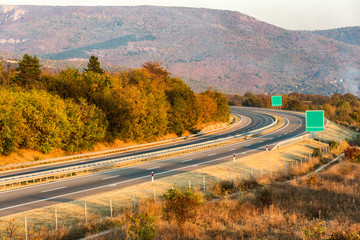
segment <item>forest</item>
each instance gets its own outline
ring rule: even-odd
[[[147,62],[141,67],[115,73],[108,73],[103,70],[97,57],[91,55],[87,67],[82,72],[75,68],[68,67],[60,72],[56,73],[42,70],[38,57],[25,54],[15,68],[5,68],[0,62],[0,151],[1,155],[7,155],[20,149],[28,148],[48,153],[56,149],[61,149],[70,153],[90,149],[98,142],[110,142],[116,139],[139,142],[150,141],[170,133],[176,133],[179,137],[187,131],[192,132],[197,125],[215,122],[228,122],[230,113],[227,99],[224,94],[212,89],[208,89],[201,93],[195,93],[180,79],[173,76],[157,62]]]
[[[326,118],[339,124],[343,125],[359,131],[360,126],[360,102],[358,97],[350,93],[343,94],[336,93],[330,96],[303,94],[294,92],[286,95],[287,94],[282,95],[282,109],[298,111],[315,110],[323,110]],[[271,96],[263,94],[255,94],[248,92],[243,95],[232,95],[228,94],[227,96],[230,105],[236,105],[267,108],[271,108]]]

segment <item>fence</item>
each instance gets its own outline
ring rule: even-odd
[[[274,150],[281,149],[279,148],[283,147],[293,144],[297,142],[299,142],[305,139],[309,139],[310,138],[310,134],[308,134],[310,133],[306,134],[293,138],[282,141],[277,143],[271,150],[271,151]]]

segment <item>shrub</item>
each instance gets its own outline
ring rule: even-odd
[[[360,163],[360,148],[358,147],[349,147],[344,151],[345,155],[345,158],[350,161],[356,163]]]
[[[167,220],[175,219],[178,224],[181,225],[186,221],[192,219],[197,215],[197,211],[203,202],[203,196],[198,193],[194,191],[189,189],[182,191],[177,188],[169,189],[168,192],[163,195],[164,203],[164,215]]]
[[[337,142],[332,140],[332,141],[329,142],[329,146],[331,150],[336,149],[338,147],[338,143]]]
[[[321,157],[321,152],[320,148],[315,148],[313,151],[312,156],[315,157]]]
[[[272,202],[272,193],[273,193],[271,188],[269,187],[266,187],[262,188],[258,188],[255,193],[256,199],[257,202],[262,205],[270,205]]]
[[[128,235],[132,237],[130,238],[133,239],[150,240],[155,238],[157,234],[156,223],[155,217],[149,215],[145,213],[141,213],[132,217],[130,220],[128,231]]]
[[[315,225],[312,229],[305,228],[304,227],[303,232],[305,236],[303,239],[306,240],[319,240],[323,239],[323,238],[326,233],[326,231],[325,222],[323,221]]]
[[[307,185],[312,186],[310,185],[314,185],[316,184],[318,180],[317,177],[318,175],[314,173],[310,173],[308,177],[307,176],[306,181]]]
[[[253,189],[258,186],[258,183],[256,179],[252,178],[249,179],[243,180],[242,180],[239,185],[239,190],[242,191],[247,191]]]
[[[360,232],[350,233],[352,232],[333,232],[329,238],[329,240],[360,240]]]

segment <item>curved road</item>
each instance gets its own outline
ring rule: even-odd
[[[265,150],[266,145],[270,146],[275,144],[280,141],[294,137],[305,132],[305,117],[291,112],[278,112],[273,110],[263,109],[241,108],[233,107],[232,112],[242,114],[244,120],[249,117],[248,124],[244,122],[240,129],[233,129],[215,136],[203,136],[202,139],[195,139],[181,144],[192,144],[197,141],[202,141],[226,136],[238,133],[244,131],[248,131],[268,125],[270,120],[259,113],[264,112],[273,113],[286,119],[288,123],[281,128],[268,134],[252,139],[241,142],[199,152],[189,154],[163,160],[108,171],[41,184],[7,191],[0,192],[0,216],[4,216],[32,209],[68,201],[86,196],[100,193],[130,186],[151,180],[151,172],[155,173],[155,179],[189,171],[211,165],[233,160],[233,153],[236,153],[237,158]],[[103,158],[98,158],[88,159],[90,161],[98,161]],[[166,146],[162,145],[161,148],[170,148],[174,146]],[[138,154],[140,150],[134,152],[125,154]],[[146,151],[155,151],[152,149],[146,149]],[[33,167],[30,171],[37,171]],[[178,147],[179,143],[174,143]],[[108,158],[114,156],[105,156]],[[155,148],[159,150],[159,146]],[[73,162],[70,164],[77,164]]]

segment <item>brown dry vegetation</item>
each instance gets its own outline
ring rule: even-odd
[[[328,239],[334,233],[350,232],[354,234],[352,239],[360,239],[360,165],[344,161],[324,172],[316,175],[316,180],[310,184],[308,180],[311,176],[293,180],[289,183],[273,182],[266,186],[260,186],[253,190],[245,191],[239,191],[234,195],[215,201],[211,201],[199,207],[196,219],[187,222],[182,226],[163,220],[159,212],[150,211],[146,209],[157,209],[161,211],[158,203],[149,208],[149,202],[145,203],[142,207],[146,206],[145,210],[139,210],[157,218],[157,239],[302,239],[313,239],[309,235],[316,232],[315,227],[320,226],[324,232],[319,239]],[[121,230],[105,236],[101,239],[118,239],[119,234],[126,236],[126,230]],[[310,232],[305,234],[306,228]]]

